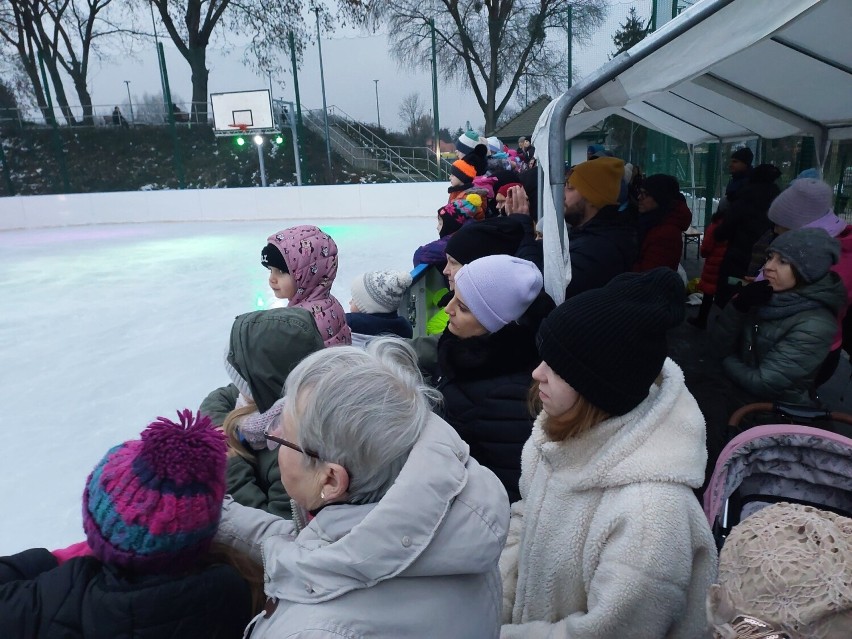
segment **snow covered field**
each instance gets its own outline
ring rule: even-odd
[[[195,408],[209,391],[228,382],[222,363],[232,319],[240,313],[269,307],[275,301],[266,284],[266,271],[258,261],[266,237],[285,225],[315,223],[333,236],[340,250],[340,269],[332,291],[348,311],[350,281],[362,271],[386,268],[410,269],[414,248],[436,237],[433,217],[362,220],[304,219],[287,221],[213,222],[88,226],[0,232],[0,342],[3,356],[0,377],[0,431],[5,441],[0,449],[0,555],[36,546],[60,547],[82,539],[81,496],[86,476],[109,447],[135,436],[157,415],[173,416],[176,408]]]

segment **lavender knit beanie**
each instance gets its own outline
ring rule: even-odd
[[[83,496],[83,524],[88,544],[96,557],[104,563],[142,573],[176,572],[189,568],[209,547],[218,526],[225,489],[226,445],[224,436],[206,416],[194,415],[186,409],[179,412],[179,424],[160,416],[143,431],[139,440],[128,441],[109,450],[89,476]]]
[[[768,211],[768,217],[773,223],[791,230],[802,228],[818,220],[831,212],[833,192],[831,186],[819,179],[807,178],[800,178],[795,180],[781,193],[774,199]],[[846,227],[841,223],[841,230]]]
[[[455,276],[455,289],[474,316],[485,329],[492,333],[519,319],[541,292],[543,281],[541,273],[532,262],[511,256],[501,254],[483,257],[463,266]]]

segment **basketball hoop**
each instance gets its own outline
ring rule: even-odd
[[[239,124],[235,123],[231,124],[226,125],[230,128],[233,128],[238,129],[242,133],[246,133],[247,130],[249,125],[240,123]]]

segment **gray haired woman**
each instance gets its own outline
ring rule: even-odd
[[[279,637],[495,637],[499,635],[501,591],[498,561],[507,533],[510,504],[498,479],[469,456],[468,447],[449,425],[430,411],[434,391],[425,386],[417,371],[414,351],[399,340],[381,338],[370,342],[366,351],[344,346],[310,355],[287,378],[283,416],[266,438],[277,447],[282,481],[294,504],[292,522],[226,500],[217,540],[247,552],[264,565],[267,605],[253,622],[252,639]]]

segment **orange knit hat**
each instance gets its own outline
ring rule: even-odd
[[[618,158],[610,157],[600,157],[576,165],[569,179],[569,184],[575,189],[591,204],[599,209],[605,206],[617,204],[624,172],[624,162]]]

